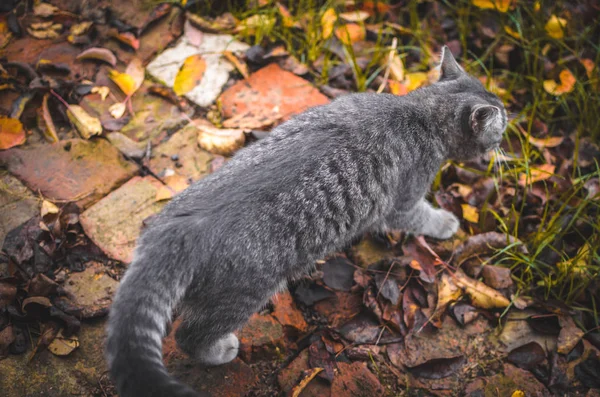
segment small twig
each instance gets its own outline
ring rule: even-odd
[[[393,39],[391,48],[389,53],[388,58],[386,69],[384,73],[383,81],[379,87],[377,91],[377,93],[382,93],[384,89],[388,82],[389,75],[391,67],[392,60],[397,48],[397,39],[395,36]]]

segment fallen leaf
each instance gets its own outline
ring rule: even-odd
[[[75,105],[69,105],[67,111],[67,115],[69,119],[74,125],[80,134],[84,139],[88,139],[93,136],[102,134],[102,125],[99,119],[92,116],[87,113],[81,106]]]
[[[541,149],[545,148],[546,147],[554,147],[558,146],[564,141],[564,137],[552,137],[540,138],[536,138],[530,135],[528,137],[529,142],[533,145]]]
[[[26,142],[26,138],[25,131],[22,124],[18,119],[0,116],[0,150],[8,149],[12,147],[20,145]]]
[[[84,51],[77,56],[76,59],[81,60],[90,60],[90,59],[102,61],[107,63],[114,67],[116,66],[117,60],[116,56],[109,50],[105,48],[96,47],[92,47]]]
[[[529,185],[536,182],[545,180],[549,178],[553,175],[555,170],[555,166],[551,164],[542,164],[542,165],[530,168],[529,171],[529,175],[526,173],[520,173],[519,178],[518,185],[523,186]]]
[[[40,212],[42,219],[46,217],[47,215],[52,214],[58,214],[59,212],[59,208],[53,203],[47,200],[43,200]]]
[[[297,22],[295,22],[291,14],[287,8],[283,5],[281,3],[277,2],[277,6],[282,19],[283,26],[289,28],[297,26],[299,26]]]
[[[145,69],[140,58],[134,57],[126,67],[125,73],[132,77],[134,84],[134,91],[138,91],[137,90],[143,83],[145,75]]]
[[[109,73],[109,77],[128,97],[133,95],[139,88],[143,84],[145,71],[141,61],[139,58],[133,58],[131,62],[127,65],[126,72],[122,73],[112,69]]]
[[[33,8],[34,15],[37,16],[45,18],[52,16],[55,12],[59,11],[59,8],[48,3],[37,3]]]
[[[33,37],[37,39],[51,39],[58,38],[62,30],[63,26],[62,24],[52,24],[52,22],[49,22],[49,25],[42,23],[37,24],[35,23],[30,25],[27,29],[28,33]]]
[[[394,80],[399,82],[403,81],[405,77],[403,61],[394,49],[391,59],[389,61],[390,74]]]
[[[335,29],[335,35],[343,44],[350,45],[357,42],[365,40],[366,36],[366,30],[364,26],[357,24],[353,23],[349,23],[339,27]]]
[[[49,94],[45,94],[42,101],[42,106],[38,110],[38,125],[42,131],[45,138],[51,143],[58,142],[59,140],[55,126],[50,112],[48,106],[48,102]]]
[[[80,344],[77,336],[73,335],[69,337],[65,337],[61,329],[53,340],[48,346],[48,350],[55,355],[60,356],[66,356],[73,352],[74,350],[78,348]]]
[[[568,354],[577,344],[586,333],[578,327],[575,323],[571,316],[565,315],[561,315],[558,317],[561,330],[558,337],[557,346],[557,350],[559,354]]]
[[[179,174],[173,173],[174,174],[162,178],[165,184],[158,189],[156,193],[156,201],[160,201],[170,199],[175,195],[180,192],[186,189],[189,185],[187,178]]]
[[[507,34],[516,39],[520,39],[521,37],[519,33],[508,26],[504,26],[504,29]]]
[[[279,45],[263,55],[263,59],[265,60],[271,58],[281,57],[289,55],[288,51],[286,50],[285,46],[281,45]]]
[[[156,6],[147,17],[140,28],[139,27],[138,34],[140,35],[151,25],[155,22],[161,19],[170,13],[174,4],[165,2],[157,5]]]
[[[482,9],[494,9],[503,13],[507,12],[513,0],[472,0],[472,4]]]
[[[472,223],[478,223],[479,221],[479,211],[477,207],[472,206],[468,204],[461,204],[464,219]]]
[[[226,59],[228,61],[236,68],[246,80],[249,76],[248,68],[245,62],[242,61],[231,52],[229,51],[225,51],[224,50],[223,55]]]
[[[391,81],[388,81],[389,87],[392,94],[400,96],[405,95],[409,92],[408,87],[404,84],[398,81],[393,80],[389,80]]]
[[[483,277],[485,284],[493,288],[500,289],[508,288],[514,284],[511,277],[511,269],[499,266],[489,265],[484,265],[481,272],[481,276]]]
[[[535,368],[543,362],[546,358],[546,354],[543,348],[536,342],[530,342],[512,350],[508,355],[507,360],[511,363],[522,369],[531,370]]]
[[[369,13],[365,11],[357,10],[355,11],[341,13],[340,12],[339,17],[347,22],[362,22],[369,18]]]
[[[556,39],[560,39],[564,37],[564,31],[567,24],[567,20],[563,18],[557,17],[556,15],[552,15],[546,24],[545,29],[549,36]]]
[[[437,286],[438,290],[438,299],[434,313],[431,319],[432,324],[439,328],[441,325],[441,317],[445,312],[448,305],[452,302],[458,300],[462,296],[463,292],[456,284],[452,278],[447,273],[443,273]]]
[[[428,77],[427,73],[423,72],[414,72],[412,73],[407,73],[405,76],[407,88],[408,92],[412,91],[424,85],[428,82]]]
[[[196,125],[199,130],[198,141],[200,147],[209,152],[226,156],[232,154],[244,145],[245,141],[245,136],[243,130],[239,129],[221,129],[205,124]]]
[[[461,355],[460,356],[445,358],[440,358],[432,359],[415,367],[409,369],[410,373],[417,377],[429,379],[441,379],[457,373],[464,365],[466,361],[465,356]]]
[[[80,23],[72,25],[70,29],[70,33],[75,36],[79,36],[85,34],[90,28],[93,24],[93,22],[91,21],[85,21]]]
[[[573,91],[576,79],[570,70],[566,69],[561,71],[559,75],[560,85],[554,79],[548,80],[543,80],[543,86],[545,91],[553,95],[561,95]]]
[[[323,281],[326,286],[335,290],[346,291],[350,291],[354,280],[354,267],[350,261],[343,257],[335,256],[335,257],[328,259],[323,266],[322,270],[323,272]]]
[[[480,281],[470,278],[461,270],[457,270],[454,275],[456,284],[460,287],[464,289],[465,293],[470,297],[473,306],[486,309],[506,308],[511,302],[499,292],[489,287]]]
[[[16,296],[17,290],[16,286],[5,281],[0,281],[0,309],[4,308],[10,304]]]
[[[138,50],[140,45],[139,39],[135,37],[134,33],[128,32],[124,32],[120,33],[115,29],[111,29],[107,35],[112,38],[134,49],[134,50]]]
[[[27,313],[27,307],[33,305],[37,305],[41,306],[45,308],[49,308],[53,305],[47,297],[37,296],[33,296],[35,297],[29,297],[25,299],[24,300],[21,306],[22,310]]]
[[[173,87],[174,92],[178,95],[184,95],[190,91],[200,83],[206,69],[206,63],[200,54],[198,54],[187,57],[176,75]]]
[[[321,18],[322,34],[323,39],[329,38],[333,32],[334,25],[337,20],[337,16],[335,10],[332,8],[328,8],[323,14]]]
[[[488,232],[475,235],[470,237],[461,245],[454,250],[453,263],[460,265],[466,260],[476,255],[482,255],[493,252],[496,249],[501,249],[506,247],[509,245],[516,245],[518,250],[523,253],[527,253],[527,248],[517,239],[512,236],[496,232]]]
[[[596,66],[594,61],[590,59],[586,58],[582,58],[581,60],[580,58],[580,62],[584,67],[586,69],[586,73],[589,79],[592,79],[593,76],[593,72]]]
[[[97,93],[101,96],[101,100],[104,101],[107,97],[109,95],[110,91],[109,87],[105,86],[95,86],[91,88],[91,93]]]
[[[115,103],[108,108],[110,115],[116,119],[117,119],[121,118],[124,114],[126,110],[126,103],[124,102],[117,102],[119,103]]]

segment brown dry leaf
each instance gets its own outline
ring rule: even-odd
[[[186,58],[184,62],[176,75],[173,87],[174,92],[178,95],[184,95],[190,91],[200,83],[206,69],[206,63],[200,54],[196,54]]]
[[[23,312],[27,313],[27,307],[30,305],[40,305],[40,306],[48,308],[52,306],[52,304],[50,300],[46,297],[39,296],[36,296],[32,297],[25,298],[21,306]]]
[[[51,143],[58,142],[59,138],[58,138],[56,129],[48,107],[48,102],[49,94],[45,94],[43,98],[41,107],[38,111],[38,125],[42,131],[45,138]]]
[[[433,315],[431,321],[435,326],[441,325],[441,317],[450,303],[457,300],[462,296],[463,292],[456,284],[452,278],[447,273],[443,273],[437,286],[438,288],[438,301]]]
[[[74,350],[78,348],[80,344],[77,336],[73,335],[69,337],[65,337],[61,329],[53,340],[48,346],[48,350],[55,355],[60,356],[66,356],[73,352]]]
[[[562,39],[564,36],[564,31],[567,24],[567,20],[563,18],[557,17],[556,15],[552,15],[546,24],[545,29],[549,36],[556,39]]]
[[[554,147],[558,146],[563,142],[564,138],[565,137],[556,137],[536,138],[528,135],[528,139],[530,143],[538,148],[542,149],[546,147]]]
[[[479,221],[479,212],[478,208],[475,207],[468,204],[461,204],[464,219],[472,223],[478,223]]]
[[[339,15],[340,18],[347,22],[362,22],[369,18],[369,13],[365,11],[359,10],[355,10],[357,11],[353,11],[341,13]]]
[[[43,200],[40,212],[41,217],[43,218],[50,214],[58,214],[59,212],[59,208],[53,203],[47,200]]]
[[[110,91],[109,87],[105,86],[95,86],[91,88],[91,93],[97,93],[101,96],[101,100],[104,101],[107,97],[109,95]]]
[[[482,282],[469,277],[460,269],[455,272],[454,280],[459,287],[461,287],[470,298],[473,306],[485,309],[494,309],[507,307],[510,303],[510,301],[500,293]]]
[[[112,117],[116,118],[117,119],[121,118],[124,114],[126,110],[126,106],[125,102],[119,102],[110,106],[108,110]]]
[[[557,350],[559,354],[568,354],[577,344],[585,334],[575,323],[571,316],[565,315],[561,315],[559,318],[559,323],[561,327],[561,330],[558,337],[557,346]]]
[[[52,24],[52,21],[47,23],[34,23],[30,25],[27,29],[28,33],[33,37],[37,39],[51,39],[58,38],[62,30],[63,26],[62,24]]]
[[[232,154],[243,146],[245,142],[245,136],[243,130],[239,129],[221,129],[205,124],[200,124],[196,126],[199,129],[198,140],[200,147],[209,152],[226,156]]]
[[[408,92],[412,91],[424,85],[428,82],[428,77],[427,73],[423,72],[414,72],[412,73],[407,73],[405,76],[406,83]]]
[[[114,67],[116,66],[117,60],[116,56],[109,50],[105,48],[96,47],[92,47],[84,51],[77,56],[76,59],[81,60],[90,60],[90,59],[102,61],[107,63]]]
[[[137,58],[133,58],[127,66],[125,72],[128,75],[132,77],[134,84],[134,91],[137,91],[143,83],[145,75],[145,69],[142,63],[142,59],[135,57]]]
[[[69,105],[67,111],[67,115],[70,121],[72,122],[79,133],[84,139],[88,139],[93,136],[102,134],[102,125],[99,119],[92,116],[87,113],[81,106],[75,105]]]
[[[570,70],[566,69],[561,71],[559,75],[560,84],[556,83],[556,81],[552,79],[543,81],[543,86],[545,91],[553,95],[561,95],[573,91],[576,79]]]
[[[249,77],[249,72],[246,63],[236,57],[232,52],[228,51],[223,51],[223,55],[226,59],[228,61],[239,71],[242,76],[246,79]]]
[[[111,29],[107,35],[112,38],[134,49],[134,50],[138,50],[140,46],[140,42],[138,38],[136,38],[134,34],[130,32],[124,32],[120,33],[115,29]]]
[[[544,164],[530,169],[529,175],[526,173],[520,173],[519,178],[518,184],[521,186],[525,186],[536,182],[545,180],[549,178],[553,175],[555,170],[555,166],[551,164]]]
[[[52,16],[55,12],[60,11],[58,7],[52,5],[47,3],[39,3],[35,5],[34,4],[33,11],[35,16],[46,18]]]
[[[366,30],[364,26],[353,23],[349,23],[339,27],[335,29],[335,35],[343,44],[350,45],[360,41],[364,41],[366,37]]]
[[[295,21],[294,20],[291,14],[287,8],[285,6],[278,2],[277,5],[280,14],[282,18],[282,20],[283,26],[288,28],[293,27],[299,27],[299,24]]]
[[[305,371],[304,375],[302,379],[291,391],[291,397],[299,397],[304,389],[310,382],[313,379],[324,369],[320,367],[316,367]]]
[[[171,199],[174,195],[186,189],[189,185],[187,178],[178,174],[174,173],[168,176],[163,177],[164,185],[159,188],[156,193],[156,201],[159,201]]]
[[[0,116],[0,150],[8,149],[12,147],[20,145],[25,143],[26,139],[25,131],[21,122],[17,119],[7,117],[3,116]]]
[[[393,80],[389,80],[391,81],[388,81],[389,87],[392,94],[400,96],[405,95],[409,92],[408,87],[404,84],[398,81]]]
[[[482,9],[494,9],[503,13],[507,12],[513,1],[514,0],[472,0],[472,4]]]
[[[322,34],[323,39],[329,38],[333,32],[334,25],[337,20],[337,16],[335,10],[332,8],[328,8],[324,13],[321,18]]]

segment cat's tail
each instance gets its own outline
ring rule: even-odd
[[[175,307],[182,298],[191,281],[190,268],[184,264],[190,260],[185,241],[174,242],[166,237],[174,235],[167,230],[149,230],[153,236],[145,241],[152,241],[152,245],[140,244],[136,251],[135,258],[127,270],[110,309],[106,350],[106,356],[111,376],[117,388],[120,397],[199,397],[200,394],[171,377],[167,372],[162,359],[162,339],[165,335]],[[156,236],[162,232],[164,236]]]

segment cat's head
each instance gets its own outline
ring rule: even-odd
[[[435,84],[440,91],[447,95],[452,95],[452,100],[448,100],[448,106],[454,106],[453,112],[455,116],[456,124],[451,136],[450,157],[459,160],[465,160],[479,156],[491,150],[498,148],[507,125],[507,113],[501,100],[494,94],[486,90],[480,81],[466,72],[456,61],[448,47],[444,45],[442,52],[439,81]]]

